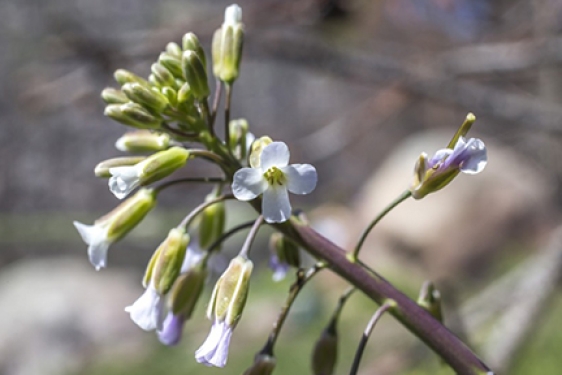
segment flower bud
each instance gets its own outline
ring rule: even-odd
[[[423,286],[421,290],[417,301],[418,305],[425,309],[427,311],[436,319],[441,322],[443,322],[443,318],[441,304],[441,296],[440,292],[436,289],[433,283],[426,281]]]
[[[189,237],[184,228],[173,228],[169,233],[167,238],[163,241],[155,252],[148,266],[145,274],[144,283],[147,284],[152,283],[156,291],[163,295],[168,293],[180,273],[181,267],[184,259],[186,248],[189,242]]]
[[[104,111],[104,115],[108,116],[114,120],[126,125],[142,129],[156,129],[160,128],[162,120],[159,118],[154,116],[139,104],[135,103],[126,103],[121,105],[115,104],[107,105]]]
[[[177,99],[178,103],[184,103],[193,98],[193,94],[191,90],[191,88],[188,83],[184,83],[178,92]]]
[[[190,32],[185,34],[182,39],[182,45],[184,51],[192,51],[196,53],[206,71],[207,66],[205,53],[196,35]]]
[[[183,78],[182,69],[182,65],[180,60],[181,56],[177,57],[165,52],[164,52],[159,55],[158,62],[163,66],[176,78]]]
[[[241,256],[236,256],[230,263],[227,269],[221,276],[217,282],[213,291],[207,313],[208,318],[220,321],[225,321],[227,325],[232,326],[236,325],[242,313],[248,293],[250,276],[253,268],[253,263],[249,260]]]
[[[90,261],[97,270],[106,266],[107,260],[107,251],[110,245],[123,237],[139,223],[154,206],[156,202],[154,190],[148,189],[141,189],[133,196],[126,200],[105,216],[95,221],[92,226],[82,224],[76,221],[74,223],[82,238],[88,245],[88,253]]]
[[[243,40],[244,35],[243,26],[241,22],[242,14],[241,8],[237,5],[230,5],[225,12],[225,19],[223,25],[215,33],[213,37],[212,47],[213,63],[213,71],[216,77],[222,81],[231,84],[239,76],[239,66],[241,61]]]
[[[101,96],[105,103],[110,104],[123,104],[129,102],[129,98],[120,90],[119,90],[112,88],[106,88],[102,91]]]
[[[181,315],[186,320],[190,318],[203,290],[203,289],[207,275],[207,270],[205,266],[200,263],[189,269],[178,277],[170,292],[170,306],[171,312],[175,315]]]
[[[199,233],[199,244],[201,249],[206,249],[216,241],[224,232],[226,211],[224,202],[218,202],[208,207],[200,214]],[[216,198],[216,194],[211,193],[206,198],[206,202]]]
[[[155,63],[151,65],[151,71],[156,81],[159,85],[163,87],[168,86],[174,86],[175,82],[173,74],[165,67],[159,63]]]
[[[123,85],[122,89],[126,96],[132,101],[154,110],[157,112],[160,112],[164,110],[168,104],[168,99],[155,88],[148,88],[140,84],[136,83],[128,83]]]
[[[121,85],[123,85],[127,83],[138,83],[150,88],[150,84],[146,80],[131,72],[123,69],[119,69],[114,72],[114,77],[117,82]]]
[[[201,60],[198,56],[196,52],[187,50],[183,52],[181,64],[182,66],[183,76],[190,87],[196,100],[201,100],[206,98],[209,96],[210,92],[207,80],[206,70]]]
[[[258,353],[254,360],[254,364],[243,373],[243,375],[271,375],[276,365],[276,359],[271,355],[266,354]]]
[[[271,235],[269,243],[271,254],[269,265],[273,272],[273,281],[279,281],[284,279],[290,267],[299,268],[301,261],[298,247],[291,239],[278,232],[276,232]]]
[[[155,153],[136,165],[127,167],[118,167],[109,169],[112,176],[108,183],[110,190],[117,198],[122,199],[139,186],[144,186],[160,180],[174,172],[176,170],[184,166],[189,156],[189,152],[185,149],[181,147],[173,147],[166,150]]]
[[[180,58],[181,56],[182,50],[178,44],[174,42],[171,42],[166,45],[166,52],[171,55],[175,57]]]
[[[159,133],[146,130],[138,130],[136,131],[128,132],[123,135],[116,141],[115,146],[119,151],[126,152],[155,152],[167,149],[170,145],[170,136],[165,133]]]
[[[145,159],[147,157],[141,156],[128,156],[124,157],[120,157],[108,159],[101,162],[96,165],[94,172],[96,177],[105,178],[110,178],[111,174],[109,171],[110,168],[135,165]]]
[[[312,369],[314,375],[332,375],[334,372],[338,351],[338,340],[334,324],[330,324],[323,332],[321,336],[315,345],[312,357]]]
[[[268,145],[273,142],[271,138],[267,136],[264,136],[254,141],[251,146],[251,151],[249,160],[251,168],[260,168],[260,160],[261,154],[264,148]]]
[[[230,133],[229,146],[235,156],[239,160],[246,161],[248,153],[252,143],[255,139],[255,136],[249,132],[249,126],[248,122],[244,119],[238,119],[236,120],[231,120],[229,125],[230,127]]]
[[[163,87],[162,90],[162,94],[165,96],[172,107],[177,107],[178,103],[176,90],[170,87]]]

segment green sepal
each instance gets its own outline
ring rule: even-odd
[[[140,182],[141,186],[147,185],[162,179],[185,165],[189,156],[189,151],[181,147],[172,147],[166,150],[158,152],[150,156],[142,162],[140,177]]]
[[[94,169],[95,176],[101,178],[110,178],[111,174],[109,171],[110,168],[125,166],[131,166],[136,164],[142,161],[147,158],[144,156],[126,156],[124,157],[118,157],[105,160],[97,164]]]
[[[180,273],[182,264],[185,256],[187,246],[189,242],[189,237],[184,228],[173,228],[169,233],[168,237],[162,242],[156,251],[160,253],[154,263],[151,273],[150,279],[154,287],[160,294],[165,295],[172,287],[177,278]]]

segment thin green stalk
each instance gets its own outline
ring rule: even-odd
[[[350,256],[350,261],[354,262],[357,260],[359,252],[363,245],[370,232],[379,221],[388,213],[402,202],[411,196],[411,190],[407,190],[404,192],[390,204],[381,212],[377,215],[369,225],[363,232],[353,252]]]
[[[198,206],[185,217],[180,224],[179,227],[184,227],[187,229],[188,227],[198,214],[199,214],[203,211],[208,207],[214,204],[230,199],[234,199],[234,196],[231,194],[226,194],[203,203]]]
[[[261,215],[255,220],[254,224],[247,237],[239,254],[241,256],[247,258],[249,253],[249,251],[254,240],[260,227],[263,223],[263,216]]]
[[[231,107],[232,89],[232,85],[227,83],[225,86],[225,109],[224,107],[225,113],[225,143],[230,153],[230,151],[231,151],[229,146],[230,142],[230,115]]]
[[[221,177],[189,177],[187,178],[183,178],[164,182],[154,188],[154,190],[158,193],[163,190],[169,187],[177,184],[190,183],[223,183],[227,181]]]

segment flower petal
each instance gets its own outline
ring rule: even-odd
[[[190,243],[186,249],[186,253],[182,264],[180,273],[184,273],[190,270],[194,266],[198,264],[200,260],[205,256],[204,252],[200,250],[198,246],[194,243]]]
[[[449,156],[453,154],[453,150],[452,150],[448,148],[444,148],[437,151],[436,152],[427,162],[426,166],[426,170],[433,168],[435,165],[449,158]],[[444,165],[449,163],[444,162],[441,168],[444,168]]]
[[[286,276],[290,268],[289,264],[286,263],[279,260],[279,257],[275,254],[271,254],[269,261],[269,268],[273,271],[272,280],[276,282],[283,280]]]
[[[160,342],[168,346],[172,346],[178,344],[181,338],[184,324],[185,321],[181,315],[175,315],[171,312],[169,312],[165,320],[164,320],[162,329],[157,332]]]
[[[287,187],[289,191],[295,194],[307,194],[315,189],[317,182],[317,173],[315,168],[309,164],[293,164],[281,169],[283,173],[285,173],[287,180]]]
[[[215,321],[212,326],[209,334],[206,340],[196,352],[195,355],[197,362],[201,363],[207,366],[225,367],[228,357],[228,353],[232,332],[232,327],[228,326],[224,320],[219,322]]]
[[[140,185],[140,178],[138,170],[135,166],[125,166],[121,167],[110,168],[109,171],[112,175],[108,182],[109,188],[112,193],[119,199],[123,199],[124,198]]]
[[[232,190],[234,195],[238,200],[247,201],[252,200],[262,193],[267,187],[267,182],[263,176],[260,169],[256,168],[242,168],[235,172],[233,179]]]
[[[289,161],[290,155],[289,149],[285,143],[281,142],[272,142],[265,147],[262,152],[260,158],[260,166],[262,171],[266,171],[270,168],[274,166],[280,168],[287,166]]]
[[[107,253],[111,242],[107,240],[107,229],[98,225],[88,225],[75,221],[73,223],[84,241],[84,242],[88,244],[88,253],[90,262],[95,268],[97,272],[99,269],[106,267],[107,259]]]
[[[289,219],[291,215],[291,207],[288,196],[287,190],[285,186],[271,186],[263,192],[262,213],[266,222],[273,223],[283,222]]]
[[[150,284],[145,291],[132,305],[125,308],[125,311],[129,313],[132,320],[142,329],[148,331],[156,329],[162,330],[163,311],[164,305],[164,300],[160,294],[156,290],[152,284]]]
[[[476,174],[481,172],[485,167],[487,163],[487,151],[484,143],[479,139],[472,138],[467,142],[466,147],[467,158],[460,164],[460,169],[463,173],[470,174]]]

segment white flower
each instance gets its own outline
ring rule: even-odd
[[[108,183],[110,191],[119,199],[123,199],[135,189],[140,186],[140,180],[142,172],[142,165],[139,163],[132,166],[126,166],[110,168],[109,171],[112,175]]]
[[[287,145],[282,142],[272,142],[265,147],[260,156],[260,166],[253,168],[241,168],[234,175],[232,189],[234,195],[238,200],[249,201],[263,193],[262,212],[264,218],[268,223],[281,222],[288,220],[291,214],[291,207],[288,196],[288,191],[297,194],[308,194],[315,188],[317,181],[317,173],[314,167],[308,164],[296,164],[288,165],[290,155]]]
[[[229,326],[225,321],[214,321],[209,334],[206,340],[196,352],[195,355],[197,362],[201,363],[207,366],[225,367],[228,357],[228,352],[232,334],[233,327]]]
[[[224,24],[227,25],[231,25],[233,26],[238,24],[241,23],[242,17],[242,11],[241,7],[236,4],[235,4],[228,6],[225,11],[225,15]]]
[[[130,306],[126,307],[125,311],[129,313],[132,320],[142,329],[148,331],[156,329],[162,330],[163,326],[164,315],[163,311],[165,303],[164,299],[151,283],[150,283],[143,294]]]
[[[88,246],[88,255],[91,263],[95,268],[97,272],[99,269],[106,267],[108,248],[112,242],[108,237],[108,231],[109,227],[107,222],[100,224],[88,225],[75,221],[73,223],[76,229],[77,229],[83,240]]]

